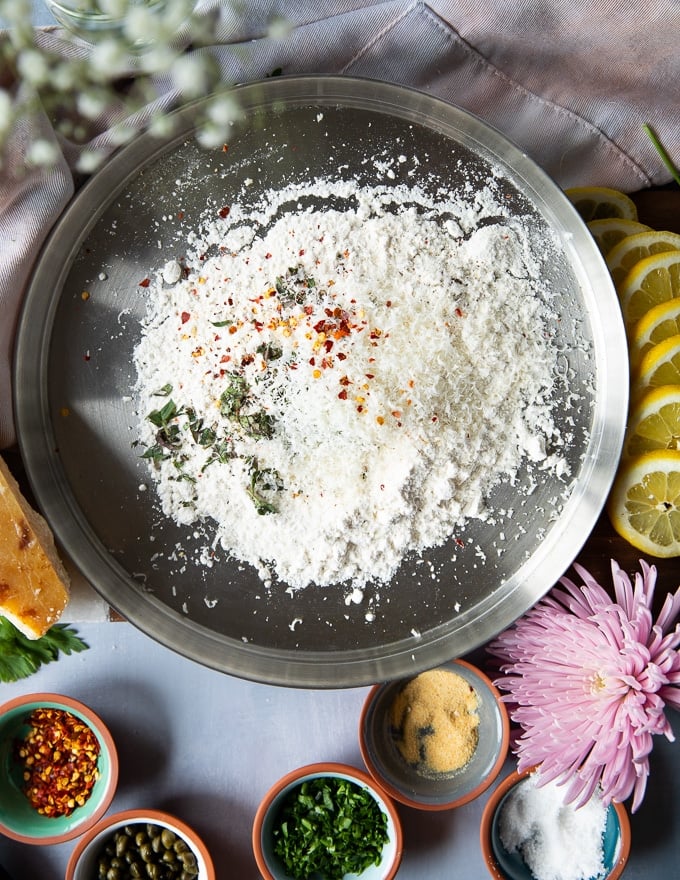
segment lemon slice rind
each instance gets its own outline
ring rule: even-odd
[[[680,555],[680,452],[662,450],[649,452],[632,458],[621,465],[607,503],[607,513],[616,532],[638,550],[658,558],[672,558]]]

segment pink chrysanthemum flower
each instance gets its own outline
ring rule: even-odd
[[[500,660],[502,677],[496,681],[521,732],[515,743],[519,771],[538,764],[541,779],[566,784],[565,801],[585,804],[599,784],[605,803],[624,800],[634,792],[632,811],[637,809],[645,794],[653,734],[663,734],[671,741],[675,738],[664,712],[666,704],[680,710],[680,625],[672,626],[680,611],[680,588],[666,599],[655,624],[652,618],[651,606],[656,582],[656,568],[641,561],[642,574],[636,573],[634,586],[615,561],[611,564],[616,602],[580,565],[573,565],[584,582],[580,587],[564,576],[552,592],[489,645],[489,652]]]

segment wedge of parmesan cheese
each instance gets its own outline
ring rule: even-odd
[[[27,502],[4,460],[0,456],[0,614],[8,619],[29,639],[39,639],[61,616],[69,600],[69,577],[57,554],[52,533],[44,519]]]

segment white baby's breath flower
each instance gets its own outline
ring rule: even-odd
[[[129,67],[127,50],[125,44],[118,39],[110,37],[93,44],[89,64],[93,79],[104,81],[123,74]]]
[[[160,17],[151,9],[145,6],[136,6],[129,9],[124,18],[123,25],[124,34],[132,45],[152,45],[162,40],[163,36]]]
[[[102,165],[105,155],[102,151],[95,149],[86,149],[81,152],[76,164],[76,168],[80,173],[87,174],[93,173]]]
[[[206,110],[206,115],[210,122],[214,124],[216,128],[220,128],[224,131],[232,124],[240,118],[242,112],[238,102],[235,96],[231,94],[222,94],[209,101]]]
[[[173,133],[174,128],[174,120],[170,116],[160,113],[158,113],[152,117],[147,130],[155,137],[163,138]]]
[[[274,40],[284,40],[292,33],[293,27],[292,22],[282,17],[275,17],[270,21],[268,29],[268,37]]]
[[[140,69],[147,73],[163,73],[170,70],[178,57],[179,52],[163,42],[154,45],[140,56],[139,61]]]
[[[43,86],[50,79],[50,66],[48,61],[42,53],[36,49],[25,49],[19,53],[17,60],[17,67],[19,74],[25,82],[35,87]]]
[[[110,142],[115,146],[121,146],[129,142],[138,134],[138,130],[131,124],[121,123],[111,128],[108,133]]]
[[[42,139],[35,139],[29,146],[26,153],[26,164],[30,166],[43,166],[47,167],[55,164],[59,157],[59,149],[53,142]]]
[[[217,148],[225,142],[228,126],[219,126],[209,122],[206,122],[199,127],[196,133],[196,139],[201,146],[210,149]]]
[[[73,91],[83,84],[84,74],[82,67],[73,59],[66,59],[55,64],[50,74],[50,87],[57,92],[68,93]]]
[[[76,99],[76,106],[79,113],[87,119],[95,119],[105,112],[109,102],[108,96],[105,92],[95,91],[90,89],[79,93]]]
[[[32,15],[32,4],[31,0],[0,0],[0,15],[6,22],[9,25],[15,26],[26,22],[30,23]]]
[[[3,89],[0,89],[0,141],[7,134],[11,127],[13,119],[12,106],[12,102],[11,97],[7,91]]]
[[[172,64],[171,74],[176,88],[185,96],[190,98],[205,95],[210,91],[212,84],[212,69],[211,60],[208,56],[186,55],[180,57]]]

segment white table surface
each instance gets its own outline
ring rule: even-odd
[[[119,750],[120,780],[111,811],[136,807],[155,807],[175,814],[199,830],[214,858],[218,880],[256,880],[259,876],[250,845],[251,824],[260,799],[278,778],[295,767],[321,760],[341,761],[363,768],[358,742],[359,714],[368,688],[312,691],[280,688],[242,680],[205,668],[160,645],[126,622],[87,623],[76,626],[91,647],[84,653],[63,657],[22,682],[0,685],[2,702],[20,694],[47,690],[70,695],[93,707],[109,725]],[[479,846],[479,825],[486,794],[470,804],[452,811],[426,812],[398,806],[404,829],[404,856],[398,880],[489,880]],[[656,736],[648,794],[632,822],[633,848],[624,880],[670,880],[680,877],[680,748]],[[15,880],[61,880],[73,843],[44,847],[22,844],[0,837],[0,862]],[[680,737],[680,713],[670,712],[676,735]],[[515,768],[509,759],[498,780]]]

